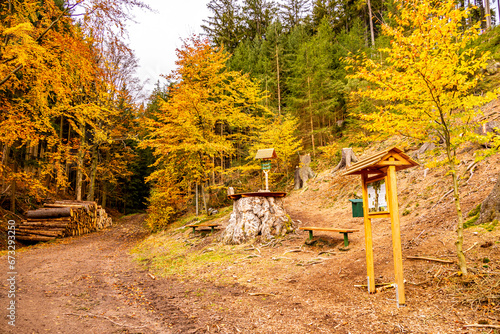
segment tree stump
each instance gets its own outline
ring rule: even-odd
[[[499,173],[496,184],[490,193],[482,203],[481,206],[480,214],[479,218],[476,223],[478,225],[489,223],[495,220],[500,220],[500,173]]]
[[[301,156],[299,154],[300,164],[300,168],[295,169],[294,185],[294,189],[297,190],[303,188],[306,184],[309,179],[314,177],[315,175],[311,168],[310,167],[311,159],[310,154],[308,154]]]
[[[342,151],[341,161],[339,163],[332,172],[334,172],[340,169],[346,168],[350,167],[351,163],[358,162],[358,159],[355,154],[352,148],[343,148]]]
[[[229,223],[224,232],[222,239],[225,244],[240,244],[256,238],[260,235],[262,241],[268,240],[275,236],[283,236],[288,233],[294,231],[293,222],[287,214],[284,208],[284,202],[282,198],[268,197],[243,197],[234,201],[233,206],[233,211],[229,219]]]
[[[435,143],[431,142],[425,142],[417,151],[417,156],[419,156],[430,150],[432,150],[436,148],[436,147]]]
[[[497,130],[500,126],[500,121],[496,121],[494,120],[485,123],[481,126],[475,129],[475,133],[480,135],[482,136],[486,136],[490,133],[494,133],[498,134],[500,132]],[[486,142],[488,143],[481,144],[486,148],[490,148],[491,143]]]

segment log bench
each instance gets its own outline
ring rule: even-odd
[[[344,247],[348,247],[349,243],[348,238],[348,234],[350,233],[357,232],[360,230],[358,229],[349,229],[333,228],[313,227],[299,227],[300,230],[309,231],[309,240],[313,240],[313,231],[335,232],[337,232],[343,234],[344,238]]]
[[[191,227],[193,230],[193,234],[195,233],[196,229],[196,228],[201,227],[210,227],[211,233],[213,233],[215,229],[215,228],[219,226],[219,224],[213,223],[203,223],[201,224],[189,224],[184,226],[189,227]]]

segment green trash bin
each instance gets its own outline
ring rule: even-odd
[[[352,204],[352,216],[355,217],[364,217],[363,208],[363,199],[349,199],[349,200]]]

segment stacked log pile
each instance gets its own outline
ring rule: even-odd
[[[31,210],[27,212],[27,220],[22,222],[16,232],[16,238],[20,240],[33,241],[47,241],[59,237],[76,236],[91,232],[111,226],[112,221],[103,208],[94,202],[74,201],[57,201],[53,203],[46,203],[43,208],[35,210]]]

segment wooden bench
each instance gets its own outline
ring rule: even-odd
[[[201,224],[192,224],[184,225],[187,227],[191,227],[193,230],[193,235],[195,232],[197,227],[210,227],[211,231],[211,233],[213,233],[215,229],[215,227],[218,227],[219,225],[220,224],[212,223],[207,223],[203,224],[203,223]]]
[[[300,230],[309,231],[309,240],[313,240],[313,231],[335,232],[337,232],[343,234],[344,238],[344,247],[348,247],[349,243],[348,238],[348,234],[351,233],[355,232],[359,232],[359,229],[345,229],[333,228],[313,227],[299,227]]]

